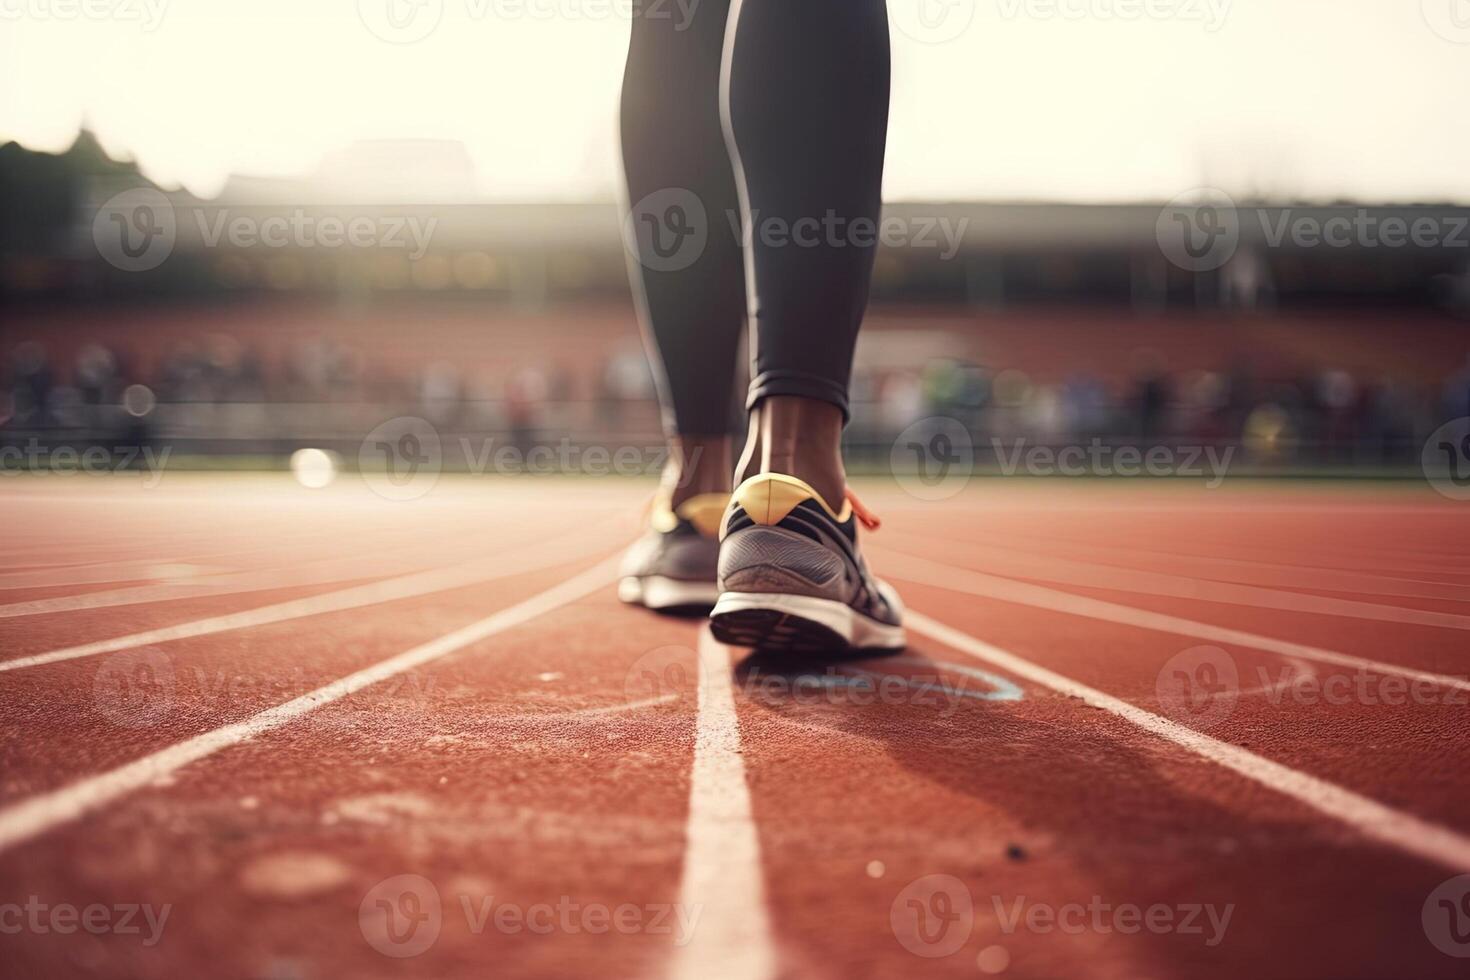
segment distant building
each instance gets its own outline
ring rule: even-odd
[[[283,203],[303,205],[338,203],[403,205],[408,204],[444,205],[470,203],[479,197],[474,164],[464,144],[454,141],[422,139],[364,140],[328,154],[313,174],[305,177],[267,177],[231,176],[216,199],[219,203]]]
[[[90,131],[85,131],[62,154],[36,153],[11,142],[0,149],[0,291],[48,296],[270,291],[345,292],[357,298],[379,292],[474,293],[529,309],[568,297],[627,298],[626,261],[616,203],[501,203],[480,196],[472,157],[459,142],[422,139],[361,141],[329,154],[305,177],[230,177],[217,197],[203,201],[184,191],[166,191],[178,234],[166,262],[142,274],[120,274],[103,260],[94,241],[93,215],[121,189],[153,186],[133,163],[111,159]],[[1091,205],[1036,202],[896,202],[887,206],[872,292],[877,303],[949,305],[984,311],[1058,303],[1106,305],[1142,313],[1185,309],[1251,311],[1313,307],[1442,308],[1470,314],[1470,209],[1439,205],[1283,205],[1240,201],[1188,229],[1161,203]],[[345,245],[314,247],[297,237],[267,245],[223,232],[239,222],[258,227],[298,222],[342,228],[367,224],[372,234]],[[1387,244],[1353,229],[1417,228],[1422,222],[1439,237]],[[709,215],[709,234],[734,234],[728,215]],[[420,230],[420,249],[404,249],[404,227]],[[1220,247],[1218,261],[1197,264],[1200,252]],[[1339,242],[1321,231],[1348,230]],[[1314,238],[1287,232],[1318,230]],[[1168,234],[1189,236],[1171,245]]]
[[[0,222],[0,254],[46,255],[63,253],[68,245],[68,234],[82,207],[90,184],[97,180],[134,180],[140,185],[149,185],[134,162],[114,160],[106,153],[94,133],[84,127],[70,147],[58,155],[30,150],[13,141],[0,145],[0,205],[5,219]]]

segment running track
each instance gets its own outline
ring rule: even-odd
[[[315,492],[272,478],[171,477],[159,485],[81,477],[15,478],[2,488],[7,537],[0,591],[0,975],[18,977],[773,977],[1465,977],[1470,965],[1470,841],[1470,582],[1465,509],[1418,488],[1252,484],[1211,491],[1181,484],[978,481],[945,503],[923,503],[886,484],[864,489],[886,526],[867,540],[872,564],[901,588],[913,614],[905,656],[839,663],[775,661],[715,645],[698,624],[619,607],[608,560],[636,533],[645,486],[617,481],[446,480],[417,502],[382,501],[351,476]]]

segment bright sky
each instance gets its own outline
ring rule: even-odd
[[[1470,87],[1470,0],[888,0],[894,28],[895,79],[886,194],[893,200],[924,198],[1164,199],[1198,185],[1316,198],[1470,200],[1470,132],[1464,102]],[[427,137],[463,141],[474,158],[486,196],[528,199],[611,198],[616,188],[615,109],[628,29],[625,0],[0,0],[0,137],[44,149],[64,148],[85,116],[112,152],[134,155],[154,179],[212,194],[228,173],[309,174],[325,154],[360,139]],[[679,17],[678,0],[657,0]]]

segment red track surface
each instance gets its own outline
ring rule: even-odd
[[[1470,880],[1437,887],[1470,870],[1470,692],[1464,690],[1470,599],[1464,510],[1422,490],[1258,485],[1217,490],[1145,483],[977,482],[951,501],[924,504],[882,485],[864,494],[886,519],[870,554],[919,614],[904,657],[841,663],[774,661],[701,641],[701,625],[620,607],[603,560],[636,532],[642,487],[620,482],[446,481],[419,502],[382,502],[353,478],[320,492],[265,478],[170,477],[160,487],[79,478],[13,479],[3,489],[8,545],[0,577],[0,975],[17,977],[759,976],[1464,977],[1470,967]],[[89,652],[75,647],[311,597],[295,616]],[[416,593],[332,607],[338,592],[450,569]],[[425,658],[346,693],[332,683],[416,649]],[[204,746],[188,760],[165,754],[173,746]],[[1219,762],[1243,747],[1244,771]]]

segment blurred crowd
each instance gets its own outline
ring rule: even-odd
[[[1415,384],[1389,377],[1363,378],[1332,367],[1304,367],[1288,378],[1262,378],[1243,360],[1216,370],[1169,371],[1161,355],[1147,349],[1135,351],[1127,377],[1111,383],[1094,374],[1077,374],[1056,383],[1037,382],[1020,368],[997,369],[957,360],[933,360],[917,373],[859,369],[854,385],[856,442],[880,446],[914,419],[935,416],[957,418],[970,432],[982,457],[989,448],[1010,447],[1020,442],[1053,446],[1077,445],[1099,440],[1108,445],[1241,445],[1256,459],[1372,466],[1415,463],[1426,435],[1448,420],[1470,416],[1470,358],[1439,385]]]
[[[226,336],[211,336],[170,349],[143,370],[125,352],[88,342],[66,360],[33,341],[0,350],[0,444],[23,437],[79,442],[121,438],[187,439],[190,451],[221,453],[350,439],[393,415],[419,415],[450,432],[494,433],[520,445],[565,438],[587,444],[658,440],[659,421],[652,375],[636,342],[578,364],[544,360],[478,372],[444,360],[396,373],[375,366],[359,351],[330,339],[299,342],[284,357],[270,358]],[[1450,368],[1441,384],[1415,384],[1386,377],[1364,378],[1327,366],[1302,367],[1292,378],[1259,377],[1245,360],[1213,370],[1171,371],[1160,353],[1136,349],[1123,375],[1078,374],[1060,381],[1036,381],[1024,370],[939,357],[912,369],[860,362],[855,370],[849,443],[855,455],[881,458],[899,433],[920,419],[943,415],[965,425],[980,453],[1024,443],[1032,445],[1239,445],[1258,460],[1371,467],[1414,464],[1426,435],[1449,419],[1470,416],[1470,360]]]

